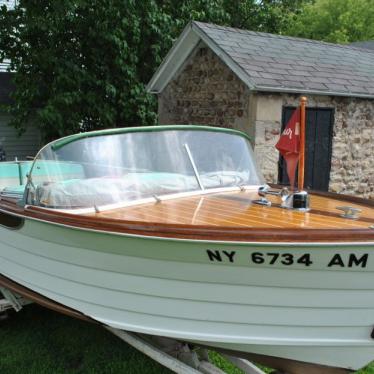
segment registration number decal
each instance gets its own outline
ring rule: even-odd
[[[313,265],[314,261],[312,253],[303,253],[299,254],[278,252],[274,251],[262,252],[249,252],[246,261],[250,264],[259,265],[288,267],[289,266],[309,267]],[[336,253],[325,259],[324,264],[327,268],[352,268],[356,267],[361,268],[366,268],[368,262],[369,254],[365,253],[361,254],[347,253],[343,255]],[[208,249],[206,252],[210,262],[233,263],[238,261],[237,251],[219,250],[212,250]]]

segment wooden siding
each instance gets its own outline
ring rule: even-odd
[[[8,126],[10,118],[9,116],[1,112],[0,113],[0,143],[5,151],[7,161],[12,161],[16,157],[20,160],[26,159],[27,156],[35,156],[39,149],[40,149],[41,143],[40,133],[37,129],[33,128],[28,129],[26,132],[19,137],[16,130],[12,127]]]

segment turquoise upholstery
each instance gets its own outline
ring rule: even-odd
[[[84,167],[80,164],[67,162],[51,161],[38,161],[35,165],[32,173],[34,185],[47,181],[56,177],[56,180],[72,179],[77,178],[84,178]],[[22,195],[27,181],[27,176],[30,172],[33,162],[31,161],[22,161],[18,162],[0,162],[0,191],[7,194]]]
[[[12,186],[6,187],[1,191],[3,194],[9,195],[12,195],[22,197],[25,189],[25,185],[20,185],[16,186]]]

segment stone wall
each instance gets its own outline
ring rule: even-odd
[[[373,149],[374,131],[374,100],[321,96],[308,96],[308,107],[334,108],[333,143],[330,179],[330,191],[374,198],[374,153]],[[282,108],[289,105],[298,106],[300,95],[266,94],[257,94],[257,112],[254,124],[255,130],[255,149],[257,158],[261,168],[268,182],[276,182],[278,178],[278,153],[274,147],[279,137],[281,128]]]
[[[277,183],[278,179],[278,170],[279,152],[275,149],[275,145],[279,138],[281,130],[282,108],[282,103],[279,96],[257,94],[251,99],[254,103],[253,107],[254,113],[252,114],[253,118],[251,125],[253,129],[252,133],[255,140],[253,144],[257,163],[265,178],[268,183]]]
[[[164,124],[201,124],[240,129],[248,132],[249,96],[249,90],[211,50],[200,44],[195,50],[174,78],[167,86],[159,96],[159,123]]]
[[[159,96],[159,123],[164,124],[202,124],[233,128],[244,131],[252,137],[257,162],[268,183],[278,182],[278,168],[279,152],[274,148],[280,134],[283,106],[298,106],[300,95],[265,93],[252,93],[212,51],[204,45],[200,43],[176,75]],[[330,187],[331,191],[374,198],[374,153],[373,149],[374,131],[374,100],[308,95],[308,107],[334,108],[333,142]]]

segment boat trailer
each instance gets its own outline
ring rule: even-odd
[[[143,334],[139,334],[105,326],[104,327],[110,332],[122,340],[160,364],[178,374],[224,374],[226,373],[210,362],[207,348],[202,347],[178,341],[174,339]],[[6,288],[0,286],[0,319],[6,319],[8,310],[13,310],[18,312],[26,305],[33,302]],[[238,368],[247,374],[267,374],[248,360],[226,354],[220,353],[220,354]],[[1,294],[4,296],[1,300]]]
[[[0,319],[6,318],[6,314],[8,310],[15,310],[16,312],[20,311],[23,307],[25,305],[32,303],[32,301],[30,301],[15,293],[5,288],[0,286]],[[1,293],[3,296],[3,298],[1,298]]]

